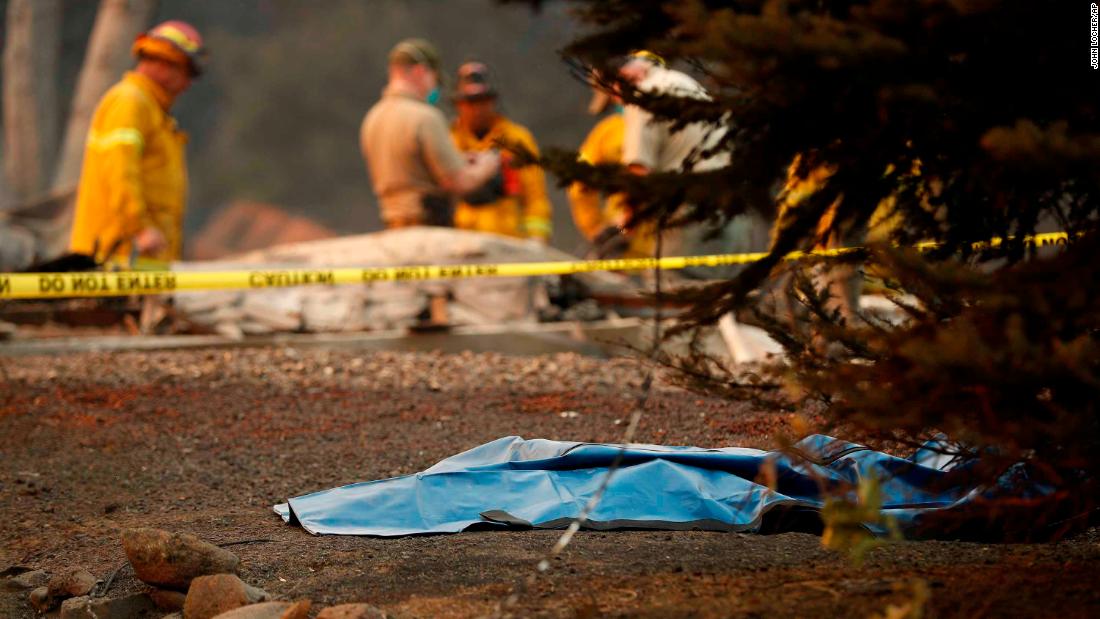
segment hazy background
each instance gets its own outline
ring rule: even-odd
[[[595,121],[585,113],[588,90],[572,77],[556,52],[578,32],[563,3],[549,3],[537,14],[524,7],[501,6],[489,0],[161,0],[156,20],[182,19],[195,25],[205,36],[212,56],[209,72],[177,102],[174,113],[191,138],[188,150],[192,185],[185,229],[193,234],[214,212],[237,200],[263,201],[310,218],[344,235],[380,229],[380,220],[358,145],[358,129],[365,112],[378,98],[386,79],[386,53],[400,38],[422,36],[439,46],[451,86],[457,65],[475,58],[487,63],[494,72],[504,113],[530,129],[541,146],[577,147]],[[98,4],[97,0],[65,0],[61,106],[68,105]],[[573,225],[565,198],[551,177],[547,183],[555,210],[553,244],[571,252],[581,239]],[[453,110],[444,96],[443,112],[453,116]],[[68,109],[56,110],[63,119]]]

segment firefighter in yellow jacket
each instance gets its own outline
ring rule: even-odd
[[[614,193],[601,200],[601,192],[576,181],[568,188],[568,196],[575,225],[581,233],[594,247],[595,253],[601,257],[605,257],[605,243],[610,231],[618,231],[625,243],[623,257],[634,258],[653,257],[655,250],[655,238],[650,225],[640,226],[637,230],[624,231],[622,227],[629,218],[629,207],[623,195]],[[621,162],[625,127],[621,104],[618,99],[596,88],[588,111],[593,114],[603,113],[609,106],[613,106],[612,112],[599,121],[590,132],[578,151],[579,160],[589,164],[616,164]]]
[[[458,115],[451,128],[452,139],[460,152],[474,153],[501,148],[501,168],[499,173],[486,184],[463,196],[455,212],[455,228],[495,233],[547,242],[551,234],[551,206],[546,194],[545,174],[540,167],[533,165],[518,167],[512,164],[513,158],[507,149],[509,144],[516,144],[537,155],[538,147],[529,131],[500,114],[497,109],[497,94],[489,80],[487,66],[478,62],[467,62],[459,68],[454,100]]]
[[[139,36],[131,49],[138,60],[136,67],[106,93],[97,106],[86,141],[70,245],[70,251],[129,264],[134,256],[163,261],[178,259],[181,253],[183,217],[187,191],[185,151],[186,138],[169,112],[173,103],[201,72],[204,55],[202,38],[191,25],[178,21],[167,21]]]

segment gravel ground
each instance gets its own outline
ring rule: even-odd
[[[632,360],[558,355],[525,358],[486,354],[351,353],[319,350],[261,349],[0,358],[0,484],[0,569],[13,563],[51,570],[81,565],[103,579],[125,561],[117,536],[121,527],[148,526],[191,532],[215,543],[237,542],[245,579],[283,598],[309,597],[317,610],[327,604],[366,601],[410,617],[470,617],[489,613],[554,542],[556,532],[485,532],[397,539],[314,537],[284,523],[270,511],[273,502],[341,484],[419,471],[449,455],[504,435],[590,441],[616,441],[637,398],[644,371]],[[520,597],[517,617],[706,617],[798,615],[866,617],[926,596],[928,616],[1100,616],[1100,545],[1094,530],[1073,540],[1049,545],[988,545],[952,542],[905,542],[879,548],[860,566],[823,549],[815,536],[648,532],[581,533],[553,569]],[[702,397],[658,384],[636,440],[654,443],[772,447],[772,436],[788,427],[788,417],[758,413],[743,405]],[[24,594],[0,591],[0,617],[32,617]],[[142,586],[124,569],[111,592],[138,591]]]

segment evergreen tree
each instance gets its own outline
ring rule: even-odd
[[[591,28],[563,52],[581,75],[614,75],[615,59],[642,47],[691,68],[711,88],[710,102],[641,93],[608,77],[604,86],[621,88],[625,99],[677,124],[704,119],[729,125],[722,147],[732,154],[729,167],[707,173],[663,173],[637,179],[614,167],[580,165],[572,153],[550,152],[543,161],[564,183],[576,180],[629,194],[639,220],[716,225],[749,210],[776,215],[780,187],[827,169],[815,192],[777,218],[770,254],[735,277],[676,293],[694,303],[685,323],[707,325],[731,310],[764,326],[787,348],[787,363],[764,367],[753,380],[700,356],[676,361],[692,384],[789,410],[818,411],[831,423],[870,440],[917,441],[937,431],[983,454],[982,481],[997,479],[1016,463],[1025,462],[1028,474],[1061,489],[1053,496],[997,503],[996,510],[1022,507],[1026,518],[1010,536],[1037,532],[1036,512],[1052,523],[1082,524],[1095,506],[1100,465],[1100,294],[1095,290],[1100,260],[1095,230],[1100,202],[1100,81],[1089,66],[1088,9],[1083,4],[1004,0],[741,0],[731,1],[577,0],[576,12]],[[864,313],[851,317],[835,310],[818,274],[831,265],[784,262],[784,254],[818,247],[824,235],[861,239],[876,212],[893,222],[882,244],[840,260],[863,262],[880,276],[908,316],[894,327]],[[1053,252],[1028,243],[1026,236],[1051,228],[1066,230],[1074,242]],[[778,285],[794,303],[799,321],[765,301]],[[934,242],[924,254],[907,249],[919,241]],[[1005,240],[994,246],[973,243],[995,237]],[[1059,524],[1043,534],[1063,533]]]

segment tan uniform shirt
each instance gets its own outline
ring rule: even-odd
[[[724,152],[704,160],[697,154],[717,143],[725,132],[724,127],[698,123],[693,123],[678,131],[672,131],[672,122],[655,120],[651,113],[636,105],[627,105],[624,111],[623,165],[640,164],[653,171],[680,171],[690,155],[695,157],[691,166],[691,170],[700,171],[721,167],[728,164],[728,153]],[[678,71],[654,66],[638,85],[638,90],[649,93],[674,95],[687,98],[704,99],[709,98],[702,86],[688,75]]]
[[[424,222],[426,213],[424,207],[425,198],[449,199],[439,180],[454,175],[465,163],[451,140],[447,123],[441,111],[417,97],[390,86],[384,91],[382,99],[369,110],[361,126],[360,144],[380,206],[382,218],[387,226]]]

